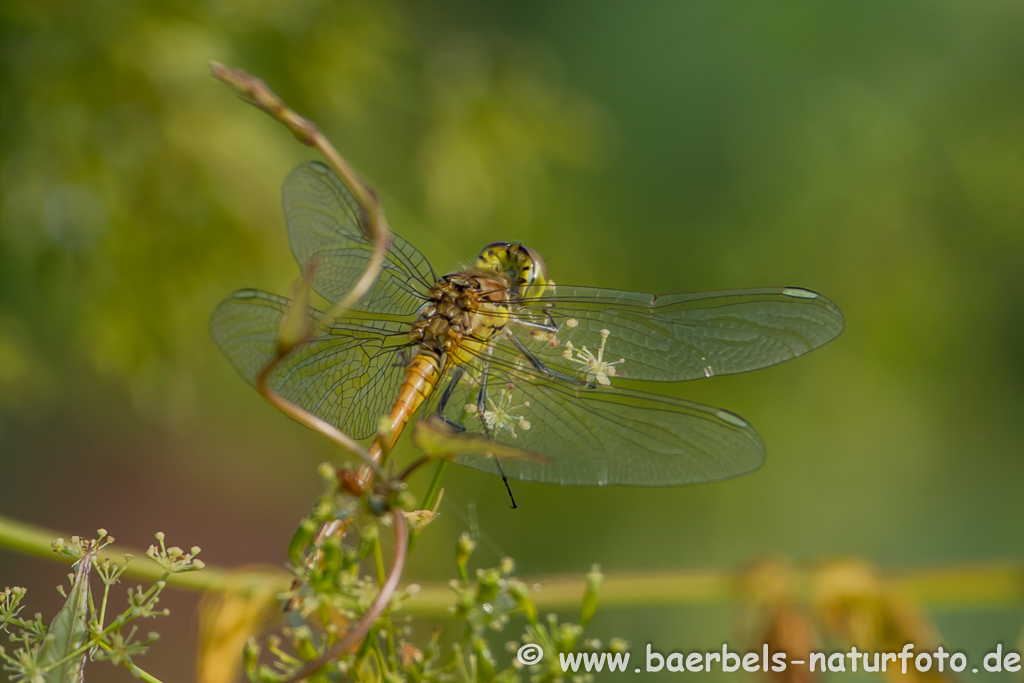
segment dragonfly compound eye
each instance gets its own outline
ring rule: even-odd
[[[485,271],[503,273],[506,269],[510,255],[510,251],[514,245],[508,242],[493,242],[483,248],[478,256],[476,264],[477,268]]]
[[[479,269],[500,274],[506,277],[513,286],[518,288],[520,296],[526,299],[541,296],[552,286],[547,274],[546,263],[537,251],[531,248],[517,243],[503,242],[496,242],[486,246],[479,255],[476,264]]]
[[[548,282],[548,276],[546,264],[542,256],[535,250],[524,245],[520,248],[528,255],[533,273],[533,279],[539,279]]]
[[[549,280],[545,261],[537,251],[527,246],[519,246],[516,252],[521,274],[519,279],[521,283],[520,296],[525,299],[540,297],[553,290],[553,283]]]

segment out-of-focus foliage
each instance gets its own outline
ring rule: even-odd
[[[749,564],[737,575],[733,608],[737,635],[751,651],[766,643],[770,652],[786,652],[790,660],[810,661],[811,652],[861,652],[872,667],[879,653],[900,651],[909,643],[919,652],[934,653],[945,643],[930,619],[889,580],[867,562],[852,560],[831,561],[809,569],[798,569],[785,561],[763,559]],[[882,678],[893,682],[946,683],[955,679],[947,668],[922,664],[923,671],[911,665],[906,673],[897,665],[883,669]],[[791,666],[786,671],[765,677],[784,683],[809,683],[822,678],[820,666],[816,675],[807,667]]]
[[[419,4],[398,1],[341,3],[317,0],[269,5],[236,1],[124,7],[100,2],[4,3],[3,18],[0,159],[0,320],[11,321],[0,329],[0,394],[11,408],[56,390],[61,376],[82,361],[128,384],[138,405],[156,414],[186,410],[192,400],[194,359],[209,347],[195,332],[210,312],[209,302],[245,277],[254,282],[287,273],[277,196],[282,173],[305,151],[258,114],[243,107],[207,75],[208,59],[243,65],[272,83],[296,108],[339,134],[340,145],[366,174],[406,175],[405,195],[427,222],[449,234],[486,224],[507,229],[536,219],[548,167],[554,163],[584,165],[592,162],[600,119],[593,105],[552,85],[545,57],[507,41],[492,43],[431,25]]]

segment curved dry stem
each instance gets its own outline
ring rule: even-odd
[[[213,77],[231,88],[243,99],[266,113],[289,129],[300,142],[319,151],[332,169],[347,187],[363,214],[363,220],[359,226],[365,235],[373,240],[374,248],[363,272],[351,290],[329,310],[322,320],[327,327],[367,293],[381,272],[385,255],[392,241],[391,234],[376,194],[356,173],[315,124],[290,108],[261,80],[240,69],[228,67],[212,60],[209,65]],[[293,419],[319,432],[346,450],[358,456],[369,470],[383,479],[379,463],[355,440],[334,426],[281,397],[268,384],[269,375],[293,351],[311,340],[315,332],[313,325],[305,325],[301,335],[294,339],[289,339],[287,348],[279,350],[275,357],[261,372],[257,381],[258,389],[265,399]]]
[[[366,236],[372,238],[374,247],[365,270],[350,291],[330,309],[324,319],[330,321],[340,316],[367,293],[381,271],[385,255],[392,241],[391,233],[378,198],[372,189],[360,178],[317,126],[291,109],[261,80],[240,69],[228,67],[218,62],[210,61],[209,66],[213,77],[232,88],[243,99],[286,126],[301,143],[317,150],[350,191],[361,211],[365,222],[360,224],[360,228]]]
[[[419,469],[430,462],[435,459],[428,456],[422,456],[411,463],[395,478],[399,481],[404,481]]]
[[[350,627],[329,652],[308,665],[288,680],[288,683],[296,683],[312,675],[324,667],[329,661],[359,645],[376,622],[387,608],[397,588],[405,563],[408,545],[408,533],[404,515],[401,510],[395,509],[391,513],[395,538],[395,549],[391,567],[387,577],[372,605],[355,624]]]
[[[326,421],[306,411],[277,394],[268,384],[269,376],[288,354],[278,354],[260,373],[257,379],[257,388],[260,394],[269,402],[281,411],[296,421],[318,432],[360,458],[366,466],[383,479],[383,472],[365,448],[357,441]]]

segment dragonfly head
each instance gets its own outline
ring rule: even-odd
[[[517,288],[521,298],[533,298],[541,296],[553,290],[554,284],[549,278],[544,260],[536,250],[518,243],[502,242],[495,242],[484,247],[477,258],[476,267],[483,271],[499,273],[507,278],[513,286]]]

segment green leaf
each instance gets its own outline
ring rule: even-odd
[[[47,671],[44,676],[45,683],[82,683],[84,679],[84,668],[87,651],[68,659],[69,655],[82,646],[89,636],[87,624],[89,599],[89,578],[92,566],[93,553],[90,549],[79,562],[72,586],[65,603],[49,626],[47,639],[40,654],[40,665],[44,667],[61,662]]]
[[[552,463],[551,458],[542,454],[515,448],[489,439],[481,435],[453,432],[438,416],[434,415],[425,420],[420,420],[414,425],[412,437],[413,443],[429,457],[449,459],[456,455],[485,455],[506,460],[525,460],[543,463]]]

